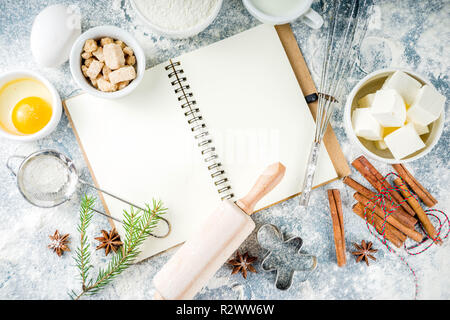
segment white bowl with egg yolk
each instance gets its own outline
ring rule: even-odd
[[[4,73],[0,76],[0,137],[26,142],[33,141],[44,137],[50,134],[57,126],[60,120],[62,112],[62,108],[60,96],[55,88],[46,78],[35,72],[27,70],[17,70]],[[26,134],[20,132],[14,127],[12,119],[12,111],[18,101],[32,96],[36,96],[45,100],[51,107],[51,116],[47,123],[38,131],[34,133]],[[5,93],[6,85],[16,80],[20,81],[21,79],[28,80],[32,80],[36,81],[36,92],[27,86],[22,93],[19,86],[16,91],[17,95]],[[45,98],[35,93],[45,91]],[[45,88],[48,92],[42,89]]]
[[[409,70],[398,68],[389,68],[375,71],[369,74],[359,81],[348,95],[344,110],[344,124],[347,135],[352,143],[356,144],[363,152],[364,154],[373,159],[389,164],[410,162],[418,159],[428,154],[437,143],[442,133],[444,124],[444,111],[437,120],[430,124],[430,132],[425,135],[423,140],[425,144],[424,148],[400,160],[395,159],[389,150],[378,150],[373,142],[357,137],[353,129],[351,118],[353,110],[357,107],[357,101],[361,98],[370,93],[374,93],[381,88],[386,78],[397,70],[401,70],[414,78],[423,85],[433,86],[427,79],[420,75]]]

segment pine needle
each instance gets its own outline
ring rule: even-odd
[[[78,247],[74,258],[80,274],[82,290],[78,295],[73,291],[68,294],[73,299],[78,300],[84,295],[93,295],[97,293],[130,266],[141,252],[140,247],[149,236],[155,227],[162,214],[166,213],[167,209],[163,205],[161,201],[153,200],[151,207],[147,203],[143,212],[132,207],[128,212],[124,210],[124,215],[123,224],[125,231],[124,243],[122,250],[118,250],[105,268],[100,268],[97,275],[96,280],[88,279],[89,274],[89,270],[93,267],[90,263],[90,259],[89,244],[87,243],[86,230],[93,215],[92,207],[95,200],[86,196],[82,199],[80,211],[80,221],[78,226],[78,230],[81,234],[80,247]]]

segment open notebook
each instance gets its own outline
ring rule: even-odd
[[[314,131],[314,121],[276,31],[273,26],[261,25],[229,38],[181,56],[146,70],[143,81],[132,94],[117,100],[106,100],[83,94],[65,100],[65,107],[83,151],[96,184],[100,187],[138,204],[150,203],[152,198],[160,198],[169,210],[166,217],[172,224],[172,233],[165,239],[151,238],[144,243],[140,260],[184,242],[207,215],[214,210],[222,198],[238,198],[246,194],[266,166],[276,161],[282,162],[287,168],[285,176],[281,183],[258,204],[258,210],[300,193]],[[325,148],[322,148],[314,185],[324,184],[338,177]],[[119,219],[126,205],[108,196],[104,196],[104,203],[108,212]],[[124,234],[121,225],[116,223],[119,233]]]

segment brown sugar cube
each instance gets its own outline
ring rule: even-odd
[[[127,65],[131,65],[131,66],[135,65],[136,61],[136,59],[134,55],[130,55],[132,56],[127,56],[125,60],[126,64]]]
[[[89,39],[85,41],[84,48],[83,48],[85,52],[93,52],[93,51],[97,50],[98,46],[96,41],[92,39]]]
[[[133,50],[129,47],[127,46],[123,48],[124,55],[125,54],[130,56],[134,54]]]
[[[117,84],[118,88],[118,90],[120,90],[126,87],[130,82],[131,81],[123,81],[121,82],[120,82]]]
[[[114,71],[113,71],[109,74],[109,78],[111,83],[116,84],[123,81],[127,81],[132,80],[136,78],[136,72],[133,66],[126,66]]]
[[[104,45],[109,44],[114,43],[114,40],[112,38],[108,37],[105,37],[100,40],[100,45],[102,46],[106,46]]]
[[[100,74],[99,76],[103,79],[109,82],[109,80],[108,76],[107,76]]]
[[[102,47],[98,47],[98,49],[96,51],[92,52],[92,55],[96,57],[100,62],[103,62],[104,60],[103,48]]]
[[[92,52],[88,52],[84,51],[81,55],[82,58],[84,59],[88,59],[92,57]]]
[[[112,92],[117,90],[117,85],[113,84],[101,77],[97,80],[97,82],[99,90],[103,91],[104,92]]]
[[[115,43],[119,45],[122,49],[126,47],[125,43],[124,42],[120,40],[116,40]]]
[[[110,44],[106,44],[103,48],[103,52],[105,61],[105,63],[110,69],[115,70],[125,65],[125,59],[124,54],[120,46],[114,43]]]
[[[95,60],[90,63],[90,64],[87,71],[87,75],[92,79],[98,78],[97,77],[101,71],[104,65],[103,63],[97,60]]]
[[[98,79],[100,78],[100,74],[96,79],[90,79],[92,85],[96,88],[98,88]]]
[[[84,61],[84,65],[87,67],[89,67],[91,63],[96,59],[92,57],[90,58],[89,58]]]
[[[102,71],[102,75],[103,73],[104,79],[105,79],[109,81],[109,74],[111,73],[111,69],[105,65],[104,64]]]
[[[85,77],[89,77],[88,76],[87,72],[88,68],[86,65],[82,65],[81,68],[82,72]]]

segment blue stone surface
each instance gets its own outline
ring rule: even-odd
[[[255,215],[256,224],[273,223],[289,236],[300,236],[304,242],[302,249],[317,256],[319,265],[306,282],[294,279],[291,289],[282,292],[274,287],[275,273],[264,273],[259,263],[255,265],[258,273],[250,273],[247,280],[238,275],[230,275],[231,267],[224,265],[197,296],[196,299],[413,299],[417,280],[419,299],[450,299],[450,246],[447,238],[442,246],[434,246],[419,256],[408,255],[403,249],[391,252],[369,232],[364,222],[351,211],[354,193],[338,181],[313,191],[309,208],[306,212],[298,207],[298,198],[291,199]],[[91,178],[67,118],[64,114],[57,128],[49,137],[30,143],[20,143],[0,138],[0,299],[67,299],[69,290],[79,291],[80,285],[72,255],[78,243],[77,223],[80,197],[86,190],[79,191],[74,199],[56,208],[44,209],[33,207],[22,198],[17,189],[15,179],[5,167],[6,159],[13,154],[26,154],[44,148],[58,149],[73,158],[85,180]],[[34,17],[48,5],[59,3],[76,6],[81,14],[83,31],[98,25],[115,25],[130,31],[145,49],[148,68],[178,55],[220,40],[255,26],[261,23],[250,15],[239,0],[225,0],[218,16],[208,28],[197,36],[181,40],[172,40],[155,34],[139,19],[127,0],[68,1],[34,0],[1,0],[0,5],[0,73],[20,68],[38,71],[51,81],[64,99],[80,92],[70,74],[68,62],[56,69],[40,68],[34,61],[29,48],[29,36]],[[408,0],[393,1],[374,1],[374,9],[366,39],[363,43],[357,71],[347,82],[348,90],[367,72],[386,67],[399,67],[412,70],[424,76],[448,99],[450,95],[449,81],[450,3],[445,0],[422,1]],[[407,166],[439,201],[437,209],[449,211],[448,188],[450,181],[448,148],[450,140],[448,121],[445,121],[444,131],[438,143],[428,155]],[[154,291],[152,277],[175,251],[171,250],[131,267],[98,294],[89,299],[152,299]],[[337,268],[330,214],[325,190],[331,187],[341,188],[348,262],[344,268]],[[316,84],[318,84],[321,61],[318,51],[323,40],[323,31],[311,30],[298,19],[291,24],[297,40]],[[355,262],[351,255],[352,243],[364,240],[375,242],[377,260],[369,267]],[[342,118],[344,110],[338,109],[331,122],[349,162],[361,154],[360,150],[350,142],[345,132]],[[47,248],[48,236],[56,230],[71,234],[71,252],[59,258]],[[88,231],[92,248],[96,246],[95,238],[101,229],[109,229],[108,221],[100,216],[95,216]],[[264,254],[263,249],[257,244],[254,232],[240,249],[258,257],[260,262]],[[98,266],[104,265],[110,260],[101,251],[92,253],[93,265]],[[384,175],[391,170],[389,166],[373,161]],[[319,11],[321,5],[316,1],[312,6]],[[354,172],[355,179],[363,181],[360,175]],[[410,269],[415,270],[416,280]]]

